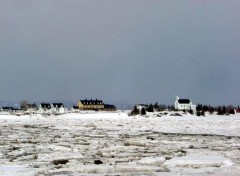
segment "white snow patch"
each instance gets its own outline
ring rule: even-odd
[[[220,167],[224,165],[231,166],[233,163],[229,160],[221,156],[217,156],[211,155],[213,156],[206,155],[204,156],[190,156],[178,157],[168,161],[164,164],[171,166],[178,167],[193,167],[191,168],[200,167],[210,167],[208,166],[216,167]]]
[[[39,115],[27,116],[0,115],[0,122],[1,136],[0,147],[1,151],[0,156],[0,175],[24,175],[33,175],[36,170],[46,169],[41,173],[58,173],[68,171],[75,174],[75,172],[95,174],[93,173],[100,173],[139,173],[143,176],[145,172],[152,173],[160,172],[170,170],[169,175],[176,173],[189,173],[193,175],[197,172],[202,172],[203,175],[214,170],[223,171],[227,168],[228,173],[240,173],[239,156],[240,118],[240,114],[228,116],[208,115],[204,117],[198,117],[188,114],[180,116],[161,115],[161,117],[157,117],[157,113],[148,113],[148,118],[139,116],[128,116],[126,112],[109,113],[101,112],[88,112],[84,113],[67,114],[56,116],[43,116]],[[69,161],[65,164],[52,164],[55,159],[61,159]],[[104,163],[100,165],[94,164],[95,158],[100,160]],[[22,163],[27,166],[21,166]],[[234,172],[230,169],[234,168]]]
[[[165,161],[166,161],[164,157],[146,157],[144,158],[143,158],[135,163],[139,164],[144,165],[161,166]]]
[[[31,176],[35,174],[35,172],[25,166],[13,165],[1,165],[0,168],[0,175],[7,176]]]

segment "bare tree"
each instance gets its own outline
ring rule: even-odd
[[[24,109],[27,109],[28,107],[28,101],[26,100],[22,100],[20,103],[20,107]]]

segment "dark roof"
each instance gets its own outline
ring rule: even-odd
[[[73,109],[79,109],[79,107],[77,106],[72,106]]]
[[[113,105],[109,104],[105,104],[104,107],[106,109],[115,109],[117,108]]]
[[[190,102],[190,100],[188,99],[180,99],[177,101],[181,104],[189,104]]]
[[[18,111],[22,111],[23,109],[22,108],[18,108],[12,107],[11,110]]]
[[[53,107],[58,108],[64,107],[63,103],[53,103]]]
[[[93,99],[89,100],[85,99],[86,100],[79,100],[83,103],[81,104],[85,104],[83,105],[89,104],[96,105],[103,104],[103,101],[101,100],[95,99],[97,100],[91,100]]]
[[[14,111],[20,110],[24,110],[22,108],[18,107],[2,107],[2,110],[16,110]]]
[[[149,106],[146,104],[138,104],[135,106]]]
[[[48,103],[42,103],[40,104],[42,108],[44,108],[51,109],[51,105]]]
[[[13,108],[11,107],[2,107],[3,110],[11,110]]]

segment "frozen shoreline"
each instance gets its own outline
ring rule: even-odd
[[[43,116],[39,115],[31,116],[22,116],[0,115],[1,140],[0,151],[0,175],[61,175],[70,174],[75,175],[94,174],[99,175],[110,174],[151,175],[149,174],[170,175],[181,173],[184,175],[190,175],[213,174],[220,175],[224,172],[230,175],[240,174],[240,115],[223,116],[213,115],[207,115],[203,117],[199,117],[191,115],[176,116],[164,115],[158,118],[159,113],[149,114],[145,117],[135,116],[128,116],[127,112],[109,113],[99,112],[101,113],[67,114],[56,116]],[[93,163],[97,160],[103,162],[98,165]]]

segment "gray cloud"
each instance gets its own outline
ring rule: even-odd
[[[85,1],[81,0],[44,0],[40,1],[20,0],[1,0],[0,13],[0,60],[1,64],[0,75],[0,99],[19,101],[23,99],[44,101],[61,99],[75,101],[80,98],[101,98],[107,101],[116,102],[126,101],[133,102],[146,102],[173,103],[176,94],[185,97],[190,97],[195,103],[200,102],[212,104],[239,104],[238,94],[240,86],[239,78],[240,14],[238,8],[240,4],[238,0],[226,1],[222,0],[214,1],[202,1],[198,2],[187,0],[183,1],[145,0],[126,0],[116,1],[104,0],[100,1],[96,0]]]

